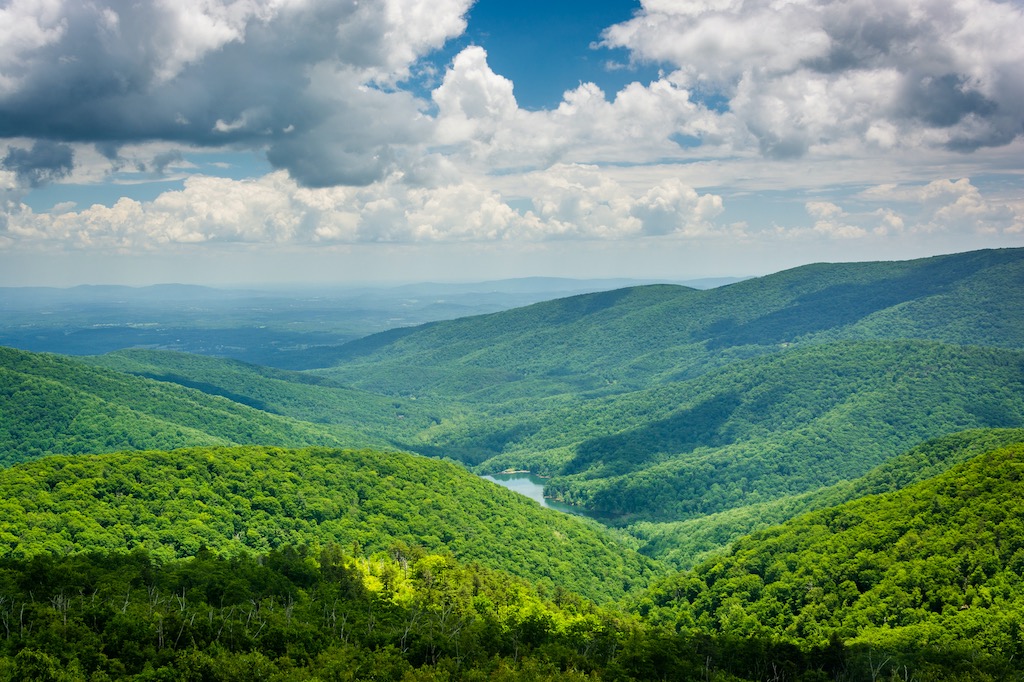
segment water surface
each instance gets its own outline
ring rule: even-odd
[[[543,506],[566,513],[598,519],[598,517],[589,513],[582,508],[545,498],[543,494],[545,479],[531,473],[505,473],[480,476],[481,478],[495,483],[535,500]]]

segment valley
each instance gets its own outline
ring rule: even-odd
[[[86,356],[73,337],[55,354],[0,347],[0,617],[9,629],[36,573],[49,573],[29,632],[8,633],[0,659],[0,679],[14,679],[33,665],[80,671],[67,679],[148,679],[146,669],[177,679],[197,665],[197,679],[242,679],[260,657],[270,679],[349,679],[338,670],[392,670],[380,679],[771,679],[767,671],[785,669],[785,679],[885,679],[911,670],[915,679],[1013,679],[1024,641],[1012,622],[1024,608],[1019,500],[1024,446],[1024,249],[1000,249],[897,262],[810,265],[709,289],[655,283],[572,295],[346,337],[296,329],[316,354],[279,354],[266,365],[256,355],[130,347]],[[139,633],[137,641],[113,632],[118,592]],[[260,314],[249,309],[221,340],[248,333]],[[235,633],[231,639],[194,628],[199,616]],[[344,604],[345,626],[323,618],[330,600]],[[61,632],[69,651],[41,638],[40,631]],[[272,615],[291,599],[299,620]],[[249,604],[245,623],[223,609]],[[97,616],[82,599],[89,593],[104,605]],[[174,621],[170,598],[184,589]]]

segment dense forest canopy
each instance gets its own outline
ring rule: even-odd
[[[541,507],[532,501],[472,475],[455,465],[405,454],[327,449],[292,450],[251,446],[120,453],[85,457],[51,457],[0,471],[0,556],[27,558],[37,555],[142,548],[160,559],[192,556],[202,547],[231,557],[243,551],[265,551],[285,545],[318,545],[334,543],[361,551],[385,550],[395,542],[443,551],[553,587],[557,585],[599,599],[618,598],[647,582],[656,571],[653,563],[615,540],[597,524]]]
[[[864,644],[887,649],[896,660],[916,670],[927,662],[954,665],[957,658],[980,663],[1017,660],[1024,652],[1024,635],[1018,626],[1024,600],[1024,442],[989,451],[938,476],[895,492],[865,497],[837,506],[806,514],[738,541],[725,556],[714,558],[651,589],[635,607],[654,622],[670,623],[676,630],[707,629],[741,635],[766,635],[807,648],[841,640],[852,646]]]

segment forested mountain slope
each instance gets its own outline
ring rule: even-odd
[[[926,439],[970,428],[1015,427],[1024,424],[1024,352],[918,341],[863,341],[812,345],[734,363],[691,380],[600,399],[548,401],[544,412],[514,411],[453,425],[441,424],[424,434],[433,450],[481,464],[481,469],[526,468],[554,476],[547,489],[566,500],[610,514],[661,520],[693,517],[800,493],[862,475],[875,466]],[[431,451],[413,442],[409,448]]]
[[[642,522],[629,526],[628,532],[644,541],[641,552],[682,568],[689,568],[709,554],[720,552],[738,538],[759,529],[778,524],[804,513],[849,502],[866,496],[895,491],[943,473],[954,466],[983,453],[1011,444],[1024,443],[1024,429],[977,429],[929,440],[885,462],[858,479],[846,480],[809,492],[736,508],[683,521],[658,523]]]
[[[116,450],[226,444],[313,445],[350,445],[356,443],[386,442],[384,438],[374,441],[357,429],[349,427],[328,428],[269,413],[196,390],[90,366],[66,357],[31,353],[0,347],[0,464],[10,464],[54,453],[70,454],[108,452]]]
[[[141,547],[160,559],[191,556],[204,547],[227,557],[247,550],[266,551],[286,544],[320,546],[335,542],[359,554],[405,545],[446,552],[553,588],[557,586],[599,599],[618,598],[649,581],[656,564],[616,541],[597,524],[544,508],[522,496],[481,479],[452,464],[406,454],[324,449],[290,450],[262,447],[236,447],[118,453],[84,457],[56,456],[0,470],[0,555],[23,557],[91,551],[123,551]]]
[[[811,265],[706,291],[664,285],[626,289],[556,300],[510,311],[382,333],[346,345],[345,359],[324,373],[356,387],[395,395],[439,395],[486,402],[564,393],[621,391],[694,376],[735,359],[781,350],[790,345],[844,339],[877,338],[918,338],[954,343],[1024,348],[1024,248],[970,252],[911,261]]]
[[[985,453],[938,476],[895,492],[872,496],[805,515],[737,542],[726,556],[716,558],[652,588],[636,607],[652,621],[668,623],[679,630],[699,629],[731,633],[741,638],[767,634],[805,648],[842,641],[851,646],[870,646],[883,653],[874,662],[889,661],[888,669],[916,672],[940,666],[948,674],[958,667],[987,666],[1013,671],[1012,662],[1024,655],[1024,637],[1019,626],[1024,596],[1024,444],[1014,444]]]
[[[676,520],[769,501],[861,476],[874,466],[925,439],[971,428],[1013,427],[1024,423],[1024,356],[1018,351],[913,341],[862,341],[814,344],[732,363],[693,379],[600,398],[565,396],[502,403],[491,408],[432,399],[388,398],[342,388],[323,378],[246,365],[237,362],[165,352],[127,351],[90,360],[108,366],[184,384],[298,418],[341,425],[358,431],[382,441],[423,454],[458,459],[485,472],[527,468],[553,477],[548,490],[562,499],[626,519]]]
[[[136,349],[120,351],[100,356],[77,358],[88,364],[192,388],[268,412],[318,424],[329,424],[347,427],[352,431],[365,433],[368,443],[400,442],[458,412],[457,407],[448,401],[422,399],[412,400],[380,395],[349,388],[329,379],[305,373],[258,366],[234,360],[185,353]]]

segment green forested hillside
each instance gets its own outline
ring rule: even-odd
[[[317,553],[288,547],[263,555],[226,558],[204,553],[191,560],[156,562],[143,552],[0,561],[4,601],[0,602],[0,617],[10,628],[0,640],[0,680],[15,682],[34,680],[205,680],[229,682],[323,680],[586,680],[608,668],[621,670],[630,664],[619,643],[640,628],[635,618],[604,610],[566,592],[546,599],[541,591],[505,574],[420,551],[355,557],[334,544]]]
[[[500,313],[428,325],[370,337],[350,344],[348,356],[325,374],[366,390],[399,395],[433,395],[489,402],[511,398],[647,387],[671,379],[691,377],[735,359],[780,350],[791,344],[862,338],[921,338],[952,343],[1024,348],[1024,249],[1003,249],[956,254],[912,261],[811,265],[706,291],[668,286],[641,287],[561,299]]]
[[[689,568],[709,554],[720,552],[735,540],[755,530],[778,524],[806,512],[834,506],[869,495],[895,491],[943,473],[954,466],[985,452],[1013,443],[1024,443],[1024,429],[982,429],[962,432],[928,441],[876,467],[860,478],[844,481],[809,492],[676,522],[639,522],[628,527],[629,533],[643,540],[642,552],[682,568]]]
[[[924,482],[809,514],[739,541],[730,553],[660,582],[633,600],[632,615],[596,606],[544,580],[533,588],[507,575],[390,538],[385,552],[330,542],[297,548],[286,541],[255,556],[242,546],[216,554],[199,547],[191,559],[155,558],[141,545],[130,553],[70,553],[46,551],[31,558],[0,556],[0,680],[172,679],[607,680],[695,679],[728,680],[1011,680],[1021,678],[1016,662],[1024,652],[1019,616],[1024,606],[1024,442],[990,451]],[[19,490],[19,500],[76,499],[67,493],[80,483],[96,487],[100,477],[70,476],[82,464],[104,460],[133,481],[141,472],[117,458],[150,459],[166,480],[170,468],[190,471],[180,455],[229,468],[228,454],[251,461],[254,449],[208,448],[177,452],[48,459],[7,470],[38,480],[36,497]],[[404,467],[376,481],[410,477],[418,465],[460,471],[448,464],[408,457]],[[365,457],[371,453],[263,451],[269,455]],[[935,443],[905,459],[939,457],[943,446]],[[229,487],[252,476],[219,476]],[[153,488],[145,480],[123,499]],[[182,521],[170,502],[169,525]],[[146,501],[158,507],[169,498],[157,495]],[[255,470],[272,469],[257,455]],[[256,489],[238,491],[257,500]],[[967,436],[980,448],[983,436]],[[53,475],[39,476],[48,464]],[[309,461],[295,461],[310,472]]]
[[[10,464],[55,453],[74,454],[121,450],[226,444],[317,445],[386,444],[386,438],[373,439],[352,425],[321,426],[256,409],[225,398],[209,395],[201,391],[90,366],[66,357],[29,353],[0,346],[0,464]]]
[[[1014,444],[985,453],[938,476],[893,493],[872,496],[805,515],[737,542],[727,556],[717,557],[655,587],[638,603],[637,609],[651,621],[669,624],[677,630],[710,630],[742,637],[770,634],[774,639],[805,648],[841,641],[852,647],[871,647],[880,670],[905,670],[918,676],[932,668],[950,673],[958,668],[1017,671],[1012,662],[1024,655],[1024,633],[1019,626],[1024,600],[1024,444]]]
[[[1024,426],[1024,249],[1003,249],[900,262],[812,265],[707,291],[665,286],[641,287],[563,299],[511,311],[372,336],[351,345],[345,362],[317,374],[357,387],[409,399],[434,399],[460,406],[399,445],[421,453],[455,458],[488,473],[506,468],[527,469],[553,476],[548,493],[623,520],[680,520],[800,494],[857,476],[918,442],[969,428]]]
[[[331,424],[333,429],[340,427],[360,436],[368,443],[402,441],[457,412],[457,407],[449,402],[395,398],[349,388],[327,379],[310,374],[254,365],[234,360],[167,351],[125,350],[101,356],[80,358],[88,364],[187,387],[222,397],[264,411],[318,424]]]
[[[809,266],[711,291],[662,286],[625,289],[373,336],[335,350],[344,363],[323,372],[297,373],[175,353],[130,350],[83,361],[0,348],[0,480],[0,681],[30,679],[405,679],[700,679],[715,680],[1020,679],[1016,663],[1024,654],[1024,489],[1024,250],[999,250],[896,263]],[[558,514],[471,475],[465,465],[379,449],[401,449],[458,461],[480,473],[522,468],[550,476],[547,492],[604,513],[620,530]],[[694,568],[637,593],[667,573],[666,563]],[[629,616],[608,605],[623,598],[636,602]]]
[[[611,514],[661,520],[698,516],[805,492],[859,475],[927,438],[978,427],[1013,427],[1024,423],[1024,355],[1021,351],[959,346],[919,341],[866,341],[813,345],[735,363],[691,380],[600,399],[537,402],[531,409],[450,425],[442,424],[425,433],[426,444],[455,457],[468,452],[467,460],[486,469],[526,468],[554,475],[547,489],[566,500]]]
[[[244,550],[266,551],[284,545],[321,545],[333,542],[361,552],[385,550],[397,543],[451,552],[457,557],[507,571],[553,589],[557,586],[599,599],[617,598],[649,581],[656,565],[615,540],[597,524],[542,508],[524,497],[471,475],[459,466],[411,455],[320,449],[298,451],[263,447],[237,447],[120,453],[83,457],[51,457],[0,471],[0,556],[28,557],[43,553],[58,555],[86,551],[120,551],[142,547],[158,558],[190,557],[202,548],[233,556]]]
[[[380,441],[425,454],[457,459],[488,473],[508,468],[527,469],[554,476],[548,487],[550,494],[621,519],[622,523],[640,520],[675,521],[801,494],[858,476],[924,439],[972,428],[1005,428],[1024,424],[1024,355],[1019,351],[914,341],[864,341],[813,344],[729,364],[690,380],[601,397],[569,395],[485,405],[455,402],[439,406],[436,399],[385,398],[339,387],[318,378],[256,368],[235,362],[177,354],[131,351],[95,359],[111,367],[175,381],[298,418],[347,426],[353,443]]]
[[[550,593],[504,574],[442,555],[404,550],[355,557],[333,544],[317,552],[290,547],[255,556],[220,557],[204,552],[192,559],[160,562],[139,551],[128,554],[84,554],[23,560],[0,559],[1,619],[11,627],[0,640],[0,681],[172,680],[305,682],[313,680],[563,682],[610,680],[713,680],[723,682],[764,679],[763,670],[785,670],[787,680],[823,680],[844,674],[850,662],[842,644],[807,652],[766,639],[742,639],[711,633],[679,634],[618,610],[605,609],[563,590]]]

